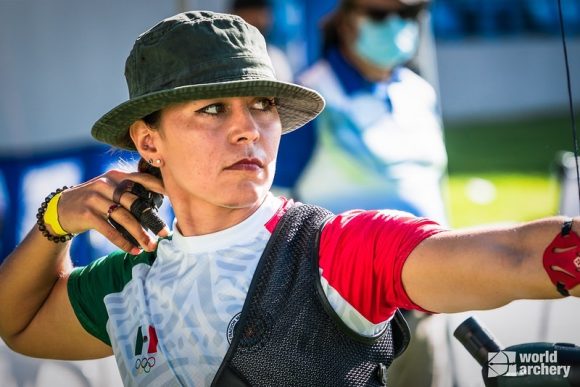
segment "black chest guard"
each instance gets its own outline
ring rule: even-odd
[[[396,356],[404,350],[409,340],[409,331],[399,311],[379,336],[371,338],[360,336],[345,325],[336,314],[328,302],[321,287],[318,260],[318,242],[323,224],[332,214],[325,209],[309,205],[300,205],[290,208],[280,221],[268,243],[255,272],[232,342],[212,385],[232,387],[251,386],[317,386],[386,386],[386,370]]]

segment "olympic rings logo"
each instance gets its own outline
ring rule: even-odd
[[[140,359],[136,359],[135,364],[135,369],[137,370],[137,374],[142,374],[143,372],[148,373],[149,373],[151,369],[155,366],[156,358],[152,357],[147,358],[145,357]]]

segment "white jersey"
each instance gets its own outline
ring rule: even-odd
[[[80,322],[89,333],[112,346],[124,384],[128,386],[144,385],[161,386],[210,386],[227,352],[257,265],[278,221],[293,202],[269,194],[259,209],[244,221],[230,228],[208,235],[185,237],[175,229],[172,238],[160,241],[156,252],[132,256],[121,251],[109,255],[71,273],[68,284],[70,301]],[[400,281],[386,280],[398,275],[400,268],[409,251],[424,238],[438,230],[433,224],[399,212],[354,212],[338,216],[326,224],[321,240],[320,261],[321,283],[327,298],[341,319],[352,329],[362,335],[375,335],[383,329],[399,305],[409,307]],[[376,239],[384,240],[385,248],[380,251],[376,250]],[[407,241],[389,244],[389,238]],[[344,248],[346,244],[356,244],[356,249]],[[377,264],[383,265],[384,270],[376,271]],[[375,284],[383,284],[383,288],[377,289]]]

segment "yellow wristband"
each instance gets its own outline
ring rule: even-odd
[[[58,203],[62,192],[59,192],[50,199],[43,217],[45,225],[51,226],[50,227],[56,236],[64,236],[70,234],[63,229],[59,222],[58,217]]]

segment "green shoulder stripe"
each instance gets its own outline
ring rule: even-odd
[[[67,286],[68,294],[73,309],[79,321],[85,330],[108,345],[112,345],[106,330],[108,317],[104,301],[106,295],[120,292],[132,278],[132,268],[141,263],[151,265],[155,258],[157,252],[143,252],[135,257],[123,251],[117,251],[96,260],[84,267],[75,268],[70,275]]]

